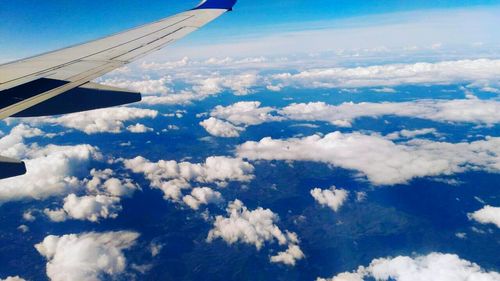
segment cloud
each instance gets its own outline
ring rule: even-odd
[[[364,202],[367,198],[368,196],[366,192],[356,192],[356,202]]]
[[[164,245],[151,242],[149,249],[152,257],[157,257],[155,256],[159,255],[162,250],[164,246]]]
[[[127,129],[129,132],[134,133],[144,133],[154,131],[154,129],[145,126],[145,125],[138,123],[137,124],[128,126]]]
[[[327,206],[335,212],[337,212],[339,208],[343,205],[346,200],[348,196],[348,191],[341,189],[337,189],[334,185],[329,189],[323,190],[319,188],[315,188],[310,191],[311,196],[322,206]]]
[[[404,85],[423,85],[468,83],[468,88],[495,92],[500,86],[498,79],[500,60],[488,59],[462,60],[452,60],[436,62],[422,62],[391,64],[385,64],[357,67],[337,67],[339,57],[350,63],[355,55],[358,61],[358,55],[367,50],[343,51],[284,57],[234,59],[230,58],[202,60],[195,61],[191,59],[178,68],[165,70],[162,65],[176,64],[176,61],[154,61],[130,66],[130,73],[110,74],[100,82],[115,86],[132,88],[136,90],[143,90],[146,94],[141,104],[149,105],[168,104],[187,104],[226,92],[236,95],[249,94],[266,89],[274,91],[280,91],[289,87],[304,89],[327,88],[336,88],[344,90],[369,87],[373,92],[398,92],[393,87]],[[215,68],[212,62],[225,61]],[[389,49],[383,49],[384,54],[391,53]],[[373,57],[370,56],[370,63],[373,64]],[[241,61],[247,61],[252,63],[238,63]],[[336,61],[335,65],[328,61]]]
[[[0,279],[0,281],[26,281],[26,280],[18,276],[12,276],[14,277],[10,276],[12,277],[8,277],[5,279]]]
[[[236,127],[242,125],[246,126],[251,125],[256,125],[272,121],[279,121],[284,118],[271,114],[275,109],[271,107],[261,107],[261,103],[256,101],[251,101],[249,102],[238,102],[229,106],[217,106],[212,110],[210,114],[212,117],[201,122],[200,125],[206,129],[211,135],[222,137],[238,137],[241,131],[245,131],[245,127]]]
[[[227,210],[229,217],[217,216],[214,224],[214,228],[208,233],[207,241],[211,242],[217,238],[221,238],[229,244],[240,242],[253,245],[260,250],[265,242],[276,240],[280,245],[284,245],[288,242],[286,236],[275,223],[278,219],[278,216],[268,209],[258,208],[250,212],[247,208],[241,201],[237,200],[229,203]]]
[[[239,243],[237,242],[254,245],[258,251],[263,247],[264,243],[269,242],[277,241],[279,245],[284,245],[288,244],[288,248],[285,252],[281,252],[271,258],[271,262],[279,262],[290,265],[295,265],[296,260],[304,259],[304,255],[298,246],[298,240],[296,234],[288,232],[284,233],[275,223],[279,220],[279,217],[269,209],[260,208],[250,211],[239,199],[229,203],[226,210],[229,217],[216,216],[213,226],[208,235],[207,242],[211,242],[219,237],[229,244]]]
[[[49,218],[53,221],[59,222],[64,221],[68,218],[79,220],[87,220],[93,222],[97,222],[101,219],[113,218],[117,217],[122,208],[120,204],[120,198],[103,195],[89,196],[83,196],[79,197],[74,194],[69,194],[64,200],[63,208],[53,211],[47,209],[44,211]]]
[[[102,161],[103,157],[97,148],[89,145],[62,146],[48,145],[44,147],[34,143],[30,145],[25,144],[26,139],[43,135],[42,131],[22,124],[13,128],[9,134],[0,140],[0,151],[11,157],[25,159],[28,172],[22,176],[7,179],[0,181],[0,203],[29,199],[40,200],[53,196],[64,196],[85,190],[90,197],[78,197],[81,201],[78,206],[90,208],[92,202],[102,204],[110,208],[117,206],[108,202],[120,201],[117,197],[130,196],[139,187],[126,177],[116,178],[113,171],[109,169],[99,170],[94,169],[90,171],[91,178],[84,178],[89,173],[88,168],[94,161]],[[61,221],[74,214],[69,202],[65,210],[45,210],[46,214],[56,221]],[[23,213],[23,218],[27,221],[36,220],[31,211]],[[76,199],[68,195],[68,198]]]
[[[418,256],[414,258],[406,256],[399,256],[395,258],[382,258],[373,260],[368,267],[361,266],[354,272],[350,273],[346,272],[329,279],[318,278],[317,281],[362,281],[366,278],[370,277],[379,280],[413,281],[428,280],[453,281],[492,281],[500,279],[500,274],[497,272],[487,272],[478,265],[469,261],[461,259],[456,255],[450,254],[432,253],[426,256]]]
[[[407,130],[405,129],[398,132],[391,133],[386,136],[388,139],[392,139],[394,140],[398,139],[403,138],[409,139],[424,135],[433,135],[437,136],[439,135],[436,129],[432,128],[423,128],[425,129],[411,130]]]
[[[200,188],[194,188],[190,194],[183,197],[183,202],[194,210],[198,210],[201,205],[213,204],[217,204],[223,202],[223,199],[221,193],[213,190],[207,187]]]
[[[301,138],[295,138],[284,140],[277,140],[267,137],[258,142],[247,142],[237,147],[237,156],[253,160],[282,160],[322,162],[343,168],[358,171],[367,177],[369,181],[376,185],[390,185],[407,183],[411,179],[421,177],[453,174],[471,170],[482,170],[497,173],[500,169],[500,138],[488,137],[484,140],[472,142],[455,143],[437,142],[417,139],[397,144],[379,135],[366,135],[359,133],[344,134],[340,132],[334,132],[322,137],[317,135]]]
[[[230,75],[226,75],[212,74],[212,76],[204,79],[198,80],[194,80],[193,90],[199,93],[203,93],[209,95],[217,94],[225,90],[230,90],[236,95],[246,95],[252,92],[251,91],[250,88],[254,86],[258,83],[259,79],[258,75],[254,73],[242,73],[244,74]]]
[[[20,232],[24,233],[28,232],[30,230],[28,226],[26,225],[21,225],[17,228]]]
[[[286,86],[302,88],[348,88],[396,86],[402,85],[431,84],[449,84],[459,82],[486,80],[497,80],[498,75],[500,75],[500,60],[479,59],[475,60],[467,60],[447,61],[432,63],[394,64],[349,68],[339,68],[309,69],[295,74],[289,73],[274,74],[272,78],[275,84]]]
[[[66,221],[67,217],[67,213],[62,209],[52,210],[47,208],[43,210],[43,213],[53,222],[62,222]]]
[[[290,244],[287,250],[282,252],[280,252],[276,255],[271,257],[271,262],[274,263],[282,263],[286,265],[295,266],[296,262],[306,257],[298,245]]]
[[[157,110],[144,109],[129,107],[113,107],[109,108],[96,110],[64,115],[57,117],[25,118],[21,119],[34,125],[46,123],[49,124],[54,124],[74,129],[85,132],[86,134],[109,133],[121,133],[125,127],[125,122],[147,118],[156,118],[158,114]]]
[[[41,136],[45,133],[39,129],[33,128],[24,124],[20,124],[11,129],[10,133],[0,138],[0,150],[3,156],[14,158],[21,158],[25,157],[32,150],[24,143],[25,139],[36,137]]]
[[[36,217],[34,216],[32,211],[27,211],[25,212],[24,212],[22,216],[25,221],[31,222],[36,220]]]
[[[131,179],[123,177],[117,178],[114,172],[110,169],[100,170],[92,169],[90,173],[92,177],[83,181],[89,193],[98,194],[104,194],[119,197],[130,197],[135,191],[139,189],[137,185],[133,183]]]
[[[45,147],[38,147],[36,144],[28,147],[21,153],[20,158],[26,158],[27,174],[22,176],[7,179],[0,181],[0,202],[15,201],[26,199],[33,199],[38,200],[47,198],[51,196],[68,194],[76,189],[79,185],[78,176],[82,174],[86,167],[88,167],[92,161],[101,159],[102,155],[99,152],[97,148],[89,145],[63,146],[50,145]]]
[[[144,95],[163,94],[171,93],[172,91],[171,87],[172,82],[169,77],[163,77],[159,79],[152,79],[149,77],[147,77],[143,80],[132,81],[125,79],[121,76],[118,77],[105,79],[100,79],[100,83],[111,86],[121,88],[133,90],[139,92]]]
[[[155,62],[149,63],[143,62],[136,71],[131,71],[125,75],[121,73],[111,73],[99,82],[105,84],[112,86],[126,88],[135,90],[145,94],[141,103],[149,105],[159,105],[188,104],[194,101],[199,101],[211,96],[217,95],[225,91],[230,91],[236,95],[245,95],[252,92],[251,88],[259,84],[260,77],[257,73],[246,71],[238,74],[230,73],[221,74],[212,70],[203,71],[202,69],[191,70],[182,69],[168,70],[169,75],[159,78],[152,78],[144,73],[149,73],[153,76],[157,76],[166,70],[163,65],[172,63],[168,62],[159,63]],[[186,84],[183,89],[175,89],[175,85]],[[188,67],[189,64],[182,65]]]
[[[472,213],[468,214],[469,218],[474,220],[482,224],[495,224],[499,229],[500,227],[500,207],[495,207],[487,205],[481,209]]]
[[[137,158],[124,160],[124,164],[126,168],[136,173],[142,173],[150,181],[150,185],[163,191],[165,200],[171,200],[175,202],[181,202],[183,191],[191,189],[191,183],[205,184],[209,183],[223,186],[232,181],[247,182],[253,179],[253,175],[254,167],[249,163],[237,158],[219,157],[208,157],[204,163],[199,163],[195,164],[188,162],[164,161],[152,162],[142,157],[135,157]],[[208,198],[204,198],[208,190],[200,189],[190,196],[186,198],[188,204],[194,206],[199,203]],[[214,192],[210,195],[217,197]]]
[[[136,173],[142,173],[155,184],[159,183],[163,180],[176,179],[183,179],[187,181],[195,181],[201,183],[212,183],[230,181],[238,181],[247,182],[254,178],[252,174],[254,169],[252,165],[240,159],[218,156],[207,157],[205,163],[199,163],[195,164],[188,162],[165,161],[161,160],[155,163],[148,160],[142,157],[137,157],[133,159],[124,160],[125,167]]]
[[[209,118],[201,122],[200,121],[200,125],[210,134],[214,136],[221,137],[229,138],[234,137],[239,137],[240,132],[244,130],[244,128],[234,126],[234,125],[228,122],[220,120],[216,118],[212,117]]]
[[[126,260],[123,251],[133,246],[140,234],[133,232],[122,231],[116,232],[73,234],[58,236],[49,235],[40,243],[35,245],[36,250],[44,257],[48,260],[46,267],[47,276],[53,281],[60,281],[75,280],[88,281],[103,280],[105,276],[116,276],[123,273],[126,268]]]
[[[116,178],[114,173],[111,169],[101,170],[92,169],[90,173],[92,177],[88,179],[81,180],[79,184],[85,187],[87,195],[81,196],[74,194],[70,194],[65,198],[62,208],[53,210],[45,209],[44,212],[53,222],[62,222],[68,219],[85,220],[93,222],[97,222],[102,219],[116,218],[122,209],[121,202],[121,197],[129,197],[139,188],[129,178]]]
[[[384,88],[379,88],[373,89],[374,92],[381,93],[397,93],[397,91],[395,89],[386,87],[382,87]]]
[[[236,137],[236,131],[244,131],[244,127],[235,127],[235,125],[242,125],[246,126],[257,125],[267,122],[287,120],[304,121],[324,121],[340,127],[351,127],[353,122],[357,119],[364,117],[378,118],[384,116],[394,116],[425,119],[440,122],[453,122],[472,123],[484,125],[493,125],[500,122],[500,102],[493,100],[465,99],[456,99],[454,100],[422,100],[406,102],[356,103],[349,102],[338,105],[330,105],[323,102],[299,103],[294,103],[283,108],[261,107],[261,102],[239,102],[229,106],[216,106],[210,114],[216,120],[204,121],[203,125],[207,130],[211,128],[206,124],[223,124]],[[428,128],[414,131],[405,130],[390,135],[392,139],[402,138],[411,138],[419,135],[432,134],[437,135],[435,129]],[[218,131],[214,130],[211,134],[217,136]]]
[[[378,117],[390,115],[394,115],[402,117],[419,118],[442,122],[466,122],[492,125],[500,122],[500,102],[493,100],[465,99],[459,99],[455,100],[424,100],[394,103],[395,102],[371,103],[346,103],[336,106],[327,104],[323,102],[303,103],[290,105],[280,110],[280,114],[291,120],[322,121],[326,121],[338,126],[350,126],[355,119],[362,117]]]
[[[181,92],[164,95],[158,96],[159,95],[153,96],[147,96],[142,99],[141,103],[148,105],[180,105],[189,104],[193,102],[193,101],[197,101],[202,100],[212,95],[219,94],[217,93],[198,93],[191,91],[186,90],[182,90]]]
[[[261,103],[257,101],[252,101],[248,102],[238,102],[232,105],[226,107],[218,106],[213,109],[210,114],[213,117],[225,120],[230,122],[235,125],[256,125],[271,121],[278,121],[283,119],[281,117],[272,115],[271,112],[275,111],[275,109],[271,107],[261,107]]]

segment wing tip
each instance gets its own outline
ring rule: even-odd
[[[194,10],[207,9],[224,9],[228,11],[232,11],[235,4],[236,4],[237,0],[203,0],[198,6],[193,9]]]
[[[8,161],[4,161],[0,162],[0,179],[4,179],[12,177],[14,177],[26,174],[27,171],[25,163],[20,161],[19,162],[15,161],[10,162],[12,161],[9,158]]]

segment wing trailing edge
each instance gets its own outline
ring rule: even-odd
[[[22,175],[26,173],[26,168],[25,163],[18,160],[0,156],[0,179],[3,179]]]

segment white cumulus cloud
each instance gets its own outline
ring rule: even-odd
[[[304,255],[298,246],[298,239],[295,233],[288,232],[284,232],[275,224],[280,218],[269,209],[264,209],[260,207],[254,210],[249,210],[239,199],[229,203],[226,210],[229,217],[216,216],[213,226],[208,235],[207,241],[211,242],[219,237],[229,244],[239,243],[237,242],[254,245],[259,251],[265,243],[276,241],[280,245],[289,245],[287,250],[279,253],[275,256],[271,257],[271,262],[278,262],[290,265],[295,265],[296,261],[304,258]]]
[[[296,262],[306,257],[298,245],[292,244],[290,244],[286,251],[280,252],[276,255],[271,257],[271,259],[270,259],[272,263],[282,263],[286,265],[295,266]]]
[[[221,193],[213,190],[213,189],[206,187],[202,187],[200,188],[194,188],[190,194],[183,197],[184,203],[193,209],[198,210],[201,205],[216,204],[222,202],[223,200]]]
[[[117,178],[114,172],[110,169],[100,170],[92,169],[90,173],[92,177],[83,181],[85,185],[88,192],[94,194],[104,194],[112,196],[121,197],[128,197],[132,195],[135,191],[139,189],[137,185],[133,183],[131,179],[123,177]]]
[[[51,220],[58,222],[66,220],[68,218],[79,220],[87,220],[95,223],[101,219],[111,218],[115,218],[118,216],[118,212],[121,211],[120,198],[103,195],[89,196],[83,196],[79,197],[74,194],[69,194],[64,200],[64,204],[62,209],[51,211],[46,209],[45,212]]]
[[[468,214],[469,218],[474,220],[482,224],[495,224],[499,229],[500,227],[500,207],[495,207],[487,205],[481,209],[472,213]]]
[[[212,117],[209,118],[201,122],[200,121],[200,125],[210,134],[214,136],[221,137],[231,138],[232,137],[238,137],[240,133],[245,128],[238,127],[228,122]]]
[[[110,276],[114,277],[125,272],[127,262],[123,251],[133,246],[140,234],[133,232],[121,231],[117,232],[73,234],[58,236],[49,235],[40,243],[35,245],[36,250],[47,259],[46,269],[47,275],[51,281],[66,281],[70,280],[89,281],[103,280],[105,276]]]
[[[310,191],[311,196],[317,201],[320,205],[329,207],[331,209],[335,212],[342,206],[347,199],[349,192],[343,189],[337,189],[334,185],[329,189],[323,190],[319,188],[315,188]]]
[[[399,281],[419,281],[428,280],[451,281],[495,281],[500,280],[500,274],[497,272],[487,272],[478,265],[469,261],[461,259],[458,255],[438,253],[432,253],[425,256],[410,257],[406,256],[400,256],[393,258],[382,258],[373,260],[368,267],[360,266],[355,272],[347,273],[342,273],[334,277],[326,279],[318,278],[317,281],[362,281],[366,278],[374,278],[375,280],[388,281],[392,280]]]
[[[282,118],[271,114],[275,109],[271,107],[261,107],[261,103],[257,101],[251,101],[249,102],[238,102],[227,107],[219,106],[215,107],[210,114],[213,118],[214,117],[228,121],[236,125],[256,125],[271,121],[277,121],[282,120]]]
[[[221,238],[229,244],[241,242],[253,245],[259,250],[266,241],[276,240],[281,245],[286,244],[287,240],[286,236],[275,223],[278,219],[278,216],[268,209],[258,208],[250,212],[242,202],[238,200],[229,203],[227,210],[229,217],[217,216],[214,223],[214,227],[209,233],[207,240],[210,242],[217,238]]]
[[[215,107],[210,114],[212,116],[199,124],[206,129],[211,135],[223,137],[238,137],[241,131],[245,131],[245,127],[237,127],[242,126],[258,125],[267,122],[283,120],[285,118],[271,114],[277,110],[271,107],[261,107],[261,103],[256,101],[250,101],[248,102],[239,102],[225,107],[220,105]]]
[[[98,160],[102,157],[97,148],[89,145],[63,146],[50,145],[45,147],[40,147],[36,145],[25,146],[26,150],[19,156],[26,159],[27,174],[22,176],[7,179],[0,181],[0,202],[27,199],[44,199],[51,196],[67,194],[79,187],[78,175],[83,173],[93,160]]]
[[[114,173],[111,169],[101,170],[92,169],[90,173],[92,177],[80,181],[80,185],[85,188],[86,195],[82,196],[78,196],[75,194],[70,194],[64,198],[64,202],[62,208],[52,210],[47,208],[43,211],[53,222],[61,222],[68,219],[85,220],[93,222],[97,222],[102,219],[115,218],[122,209],[121,202],[121,197],[130,197],[139,187],[129,179],[124,177],[116,178]]]
[[[144,133],[154,131],[154,129],[148,127],[143,124],[137,123],[138,124],[128,126],[127,129],[129,132],[134,133]]]

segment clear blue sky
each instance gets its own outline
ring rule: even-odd
[[[100,1],[90,0],[54,0],[48,1],[26,0],[0,0],[0,59],[17,58],[92,39],[152,21],[195,6],[200,1],[194,0],[175,1],[167,0],[104,0]],[[214,35],[221,36],[225,34],[239,34],[261,30],[266,33],[278,27],[304,22],[328,20],[393,12],[464,7],[499,5],[500,0],[339,0],[239,0],[234,13],[218,20],[206,30],[195,35],[197,40],[206,40]]]

